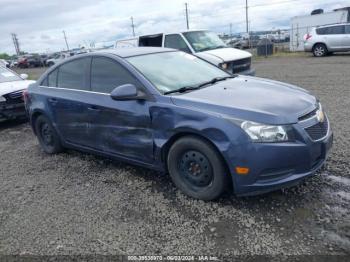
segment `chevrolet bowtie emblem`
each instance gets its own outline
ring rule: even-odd
[[[323,123],[325,118],[324,114],[322,110],[318,110],[316,113],[317,120],[322,123]]]

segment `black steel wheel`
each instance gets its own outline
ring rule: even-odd
[[[60,140],[58,135],[57,134],[50,121],[46,116],[42,115],[36,119],[35,126],[36,134],[38,138],[39,143],[44,151],[49,154],[52,154],[57,153],[62,151],[62,148]]]
[[[168,170],[172,179],[176,186],[186,194],[192,197],[204,200],[212,200],[218,198],[225,190],[230,182],[228,174],[221,156],[211,144],[197,137],[188,136],[177,140],[170,148],[167,159]]]

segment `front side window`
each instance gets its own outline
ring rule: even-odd
[[[59,67],[57,84],[59,88],[63,88],[83,90],[89,90],[89,88],[87,80],[87,73],[91,59],[89,58],[84,58],[80,59],[77,59],[64,64]]]
[[[165,38],[164,46],[170,48],[172,48],[180,50],[185,52],[190,53],[190,50],[183,38],[178,34],[173,34],[169,35],[166,35]]]
[[[58,69],[56,69],[50,73],[47,78],[48,80],[48,86],[51,87],[57,87],[57,81]]]
[[[165,92],[175,90],[182,87],[194,86],[211,80],[216,77],[227,77],[229,74],[209,63],[192,55],[182,52],[172,52],[166,52],[125,58],[135,67],[150,81],[151,81],[160,92]]]
[[[105,93],[111,93],[112,90],[120,85],[129,84],[139,85],[135,77],[122,66],[115,61],[111,59],[102,57],[94,57],[92,61],[91,74],[91,87],[92,91],[96,92]]]
[[[209,31],[193,31],[191,32],[184,32],[183,34],[192,47],[196,52],[200,52],[210,50],[227,47],[225,43],[214,33]]]

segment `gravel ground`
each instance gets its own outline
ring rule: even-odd
[[[326,165],[317,175],[298,186],[256,197],[238,198],[232,195],[226,195],[214,202],[203,202],[186,197],[177,191],[168,177],[145,169],[73,151],[51,156],[44,154],[40,149],[36,139],[27,123],[3,123],[0,127],[0,181],[0,254],[36,254],[40,255],[65,254],[164,254],[207,254],[225,257],[234,255],[261,254],[267,255],[282,254],[350,254],[350,135],[349,131],[350,93],[350,55],[338,55],[323,58],[303,57],[280,57],[256,60],[254,64],[258,75],[299,85],[309,90],[319,97],[327,111],[332,125],[335,137],[333,150]]]

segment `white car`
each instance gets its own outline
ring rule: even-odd
[[[0,59],[0,66],[9,67],[10,66],[8,62],[4,59]]]
[[[252,56],[249,52],[229,47],[213,32],[206,30],[188,30],[188,31],[169,33],[163,33],[151,35],[146,35],[135,38],[116,41],[115,48],[124,47],[135,47],[139,46],[142,47],[147,46],[173,48],[192,54],[231,73],[247,75],[255,75],[255,70],[251,68],[251,62]]]
[[[0,121],[9,120],[25,117],[26,115],[23,98],[22,97],[23,91],[31,84],[35,82],[31,80],[25,80],[29,77],[27,74],[23,74],[19,75],[5,67],[0,65]]]
[[[69,57],[70,57],[70,54],[68,53],[60,53],[62,54],[58,54],[53,58],[49,59],[46,61],[46,65],[50,67],[56,64]]]

